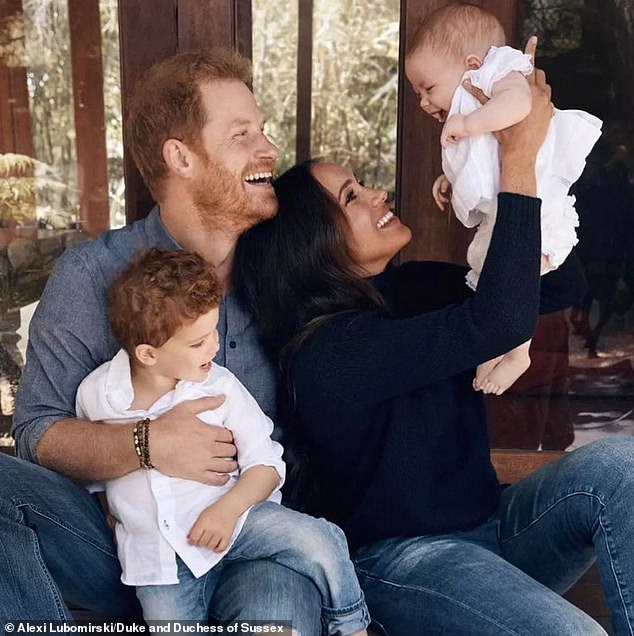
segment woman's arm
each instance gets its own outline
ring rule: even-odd
[[[292,379],[309,391],[318,388],[324,397],[332,399],[361,400],[376,403],[465,371],[486,360],[501,354],[531,337],[536,321],[539,301],[540,229],[540,202],[536,198],[535,160],[553,113],[549,89],[542,71],[537,71],[527,78],[533,97],[533,106],[527,118],[511,127],[499,132],[502,194],[498,196],[498,218],[476,294],[461,304],[409,318],[391,319],[372,311],[333,318],[321,327],[296,355]]]
[[[375,311],[341,314],[328,320],[309,338],[295,355],[291,373],[298,393],[318,392],[321,399],[376,404],[471,369],[481,362],[502,354],[531,337],[536,323],[539,300],[540,226],[540,203],[538,199],[512,194],[500,194],[498,200],[498,218],[476,294],[464,302],[407,318],[392,318]]]

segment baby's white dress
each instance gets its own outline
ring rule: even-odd
[[[583,111],[556,109],[545,140],[538,154],[536,166],[537,196],[542,199],[541,213],[542,253],[548,257],[550,269],[554,269],[561,265],[577,241],[575,229],[578,225],[578,217],[574,207],[575,198],[567,193],[583,171],[586,158],[600,135],[602,122],[598,118]],[[471,270],[467,275],[467,285],[475,289],[486,255],[494,226],[496,213],[496,197],[499,190],[499,166],[498,143],[492,132],[464,138],[444,149],[442,153],[443,172],[452,184],[452,205],[457,218],[467,227],[477,227],[477,232],[468,249],[467,258]],[[466,72],[463,79],[470,79],[471,84],[490,96],[495,83],[513,70],[528,75],[532,70],[530,57],[518,50],[505,46],[490,48],[480,68]],[[448,116],[455,114],[467,115],[481,106],[479,102],[460,83],[454,94]]]

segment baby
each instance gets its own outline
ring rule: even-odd
[[[477,227],[477,232],[466,254],[471,269],[467,275],[467,283],[472,289],[476,288],[494,228],[499,177],[498,144],[492,132],[511,126],[526,117],[531,109],[531,91],[525,77],[533,71],[531,56],[506,46],[504,30],[498,20],[482,8],[467,3],[458,3],[441,7],[427,16],[418,28],[406,56],[405,71],[424,111],[443,124],[441,135],[443,173],[434,182],[432,193],[437,205],[443,210],[450,187],[452,206],[457,217],[467,227]],[[556,111],[537,159],[537,194],[541,198],[542,274],[555,269],[563,263],[577,241],[576,230],[578,219],[569,189],[582,173],[586,158],[601,133],[601,121],[584,111]],[[474,382],[475,389],[500,395],[530,366],[529,341],[502,356],[479,365]],[[483,105],[461,85],[467,79],[490,99]]]
[[[269,438],[274,426],[242,384],[226,369],[211,362],[219,347],[217,325],[222,292],[211,265],[195,253],[154,248],[140,254],[112,283],[109,294],[110,323],[122,349],[85,378],[78,389],[75,408],[79,417],[130,428],[130,438],[139,459],[140,469],[106,483],[107,504],[114,520],[123,584],[134,585],[147,622],[159,620],[194,620],[206,623],[210,601],[224,562],[267,558],[309,577],[322,596],[322,616],[328,633],[365,635],[369,616],[342,531],[333,524],[280,506],[280,491],[285,472],[281,446]],[[171,477],[154,468],[151,459],[151,421],[184,400],[224,394],[226,400],[219,408],[200,414],[202,421],[231,429],[237,451],[238,469],[224,485],[217,486]]]

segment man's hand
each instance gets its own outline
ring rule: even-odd
[[[440,140],[443,148],[447,147],[447,145],[457,143],[462,138],[470,136],[467,130],[467,116],[459,114],[453,114],[446,121],[441,132]]]
[[[449,192],[451,185],[445,174],[442,174],[434,180],[432,188],[432,195],[438,207],[444,211],[446,205],[449,201]]]
[[[231,431],[223,427],[203,423],[197,416],[198,413],[218,408],[224,401],[224,396],[201,398],[182,402],[152,422],[150,437],[150,455],[153,465],[163,473],[171,476],[198,481],[210,485],[223,485],[229,478],[229,473],[237,469],[236,450]]]
[[[220,500],[204,509],[192,527],[187,537],[190,544],[206,547],[216,552],[222,552],[227,549],[237,521],[239,513],[228,504],[223,497]]]

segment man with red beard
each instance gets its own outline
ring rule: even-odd
[[[123,587],[113,537],[97,501],[80,483],[117,478],[149,463],[166,474],[210,484],[224,484],[236,466],[234,441],[229,430],[203,424],[195,414],[218,407],[224,398],[203,398],[182,403],[154,421],[146,444],[150,456],[139,457],[134,444],[135,425],[105,426],[75,417],[75,394],[81,379],[116,353],[118,346],[108,324],[106,291],[110,283],[138,250],[152,246],[193,250],[213,264],[225,290],[218,328],[221,346],[215,360],[232,371],[244,383],[268,415],[274,415],[275,375],[258,343],[255,324],[233,296],[230,284],[234,249],[240,235],[255,224],[276,214],[277,201],[270,182],[278,152],[263,132],[263,117],[248,86],[252,72],[248,61],[226,50],[209,53],[183,53],[158,63],[138,86],[130,111],[127,130],[130,150],[157,204],[145,219],[67,250],[52,273],[31,324],[26,365],[18,393],[12,432],[20,460],[0,454],[0,554],[5,562],[0,573],[0,625],[9,620],[71,620],[65,600],[103,615],[134,617],[138,607],[133,588]],[[266,560],[227,566],[209,609],[211,619],[288,620],[303,635],[320,633],[320,602],[315,588],[298,574]]]

